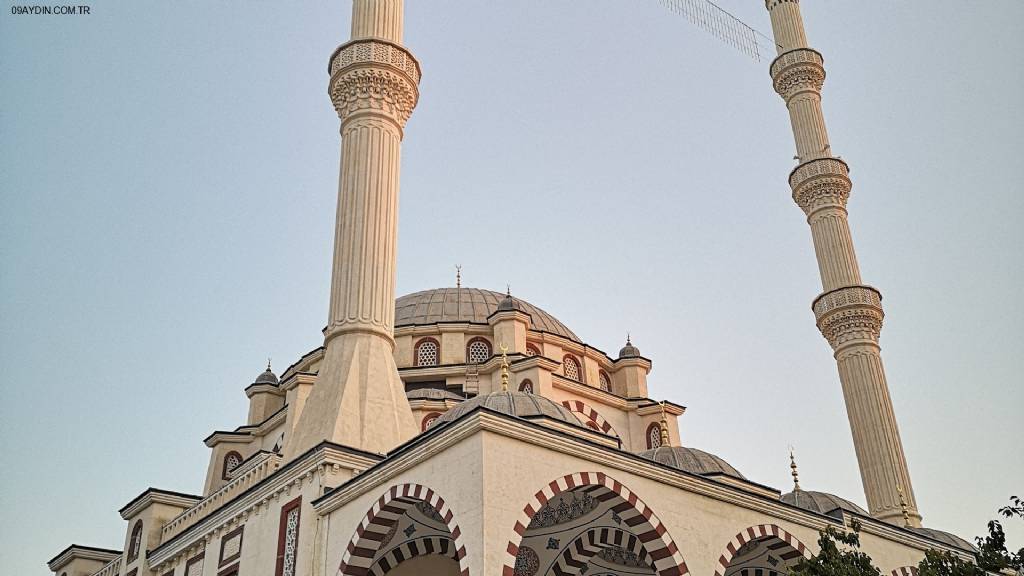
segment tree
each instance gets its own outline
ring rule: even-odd
[[[803,558],[789,572],[790,576],[881,576],[881,571],[874,565],[870,556],[859,550],[860,545],[859,534],[861,524],[855,520],[851,525],[851,531],[843,533],[830,526],[826,530],[821,532],[818,541],[820,552],[811,559]],[[839,544],[844,545],[845,549],[840,549]]]
[[[924,558],[918,567],[919,576],[985,576],[989,573],[997,573],[1007,569],[1014,570],[1020,573],[1024,570],[1024,547],[1015,553],[1007,551],[1004,530],[999,520],[993,520],[988,523],[988,536],[975,538],[978,549],[973,563],[946,551],[928,550]],[[1024,519],[1024,500],[1012,495],[1009,505],[998,511],[1005,518],[1017,517]]]

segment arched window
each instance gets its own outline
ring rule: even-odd
[[[127,560],[128,563],[135,561],[138,557],[141,546],[141,543],[143,524],[141,520],[137,520],[133,527],[129,541]]]
[[[563,360],[563,375],[569,379],[580,382],[582,381],[582,375],[579,362],[576,358],[570,355],[566,355]]]
[[[518,391],[532,394],[534,393],[534,389],[532,381],[528,379],[524,379],[519,385]]]
[[[421,423],[421,430],[426,431],[434,421],[442,415],[438,412],[432,412],[425,415]]]
[[[600,388],[605,391],[610,391],[611,387],[611,381],[609,376],[604,370],[600,370],[599,373]]]
[[[540,356],[542,355],[539,349],[535,345],[528,343],[526,346],[526,356]]]
[[[439,363],[440,344],[434,338],[424,338],[417,343],[415,350],[415,366],[437,366]]]
[[[230,474],[242,463],[243,459],[239,452],[231,451],[224,456],[223,464],[222,479],[230,479]]]
[[[467,346],[467,362],[471,364],[479,364],[487,361],[491,356],[491,345],[485,338],[478,337],[471,340]]]
[[[652,423],[647,430],[647,445],[648,449],[654,449],[659,447],[662,445],[661,436],[662,432],[661,425],[657,423]]]

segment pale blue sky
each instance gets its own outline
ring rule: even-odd
[[[126,527],[115,511],[148,486],[200,492],[208,456],[202,437],[243,423],[247,405],[243,391],[271,356],[279,370],[319,344],[326,313],[338,162],[338,121],[326,94],[326,58],[348,36],[348,2],[101,1],[89,17],[0,15],[0,195],[0,360],[3,370],[0,424],[8,448],[0,478],[0,562],[10,574],[45,574],[44,562],[70,543],[121,548]],[[465,285],[512,291],[557,316],[591,344],[614,354],[627,332],[654,363],[649,392],[690,407],[680,424],[684,444],[716,452],[756,481],[789,490],[787,447],[796,446],[804,488],[830,491],[864,503],[834,362],[808,307],[820,286],[807,227],[785,184],[794,151],[785,107],[771,89],[766,62],[755,63],[651,0],[473,2],[408,0],[405,42],[423,63],[422,99],[405,132],[400,218],[399,293],[454,284],[454,263],[463,264]],[[882,344],[891,390],[925,524],[973,538],[1011,494],[1024,495],[1021,299],[1024,198],[1020,156],[1024,142],[1024,4],[1016,0],[881,2],[804,1],[809,38],[826,57],[825,110],[834,150],[852,165],[851,223],[865,280],[883,291],[887,315]],[[721,0],[721,5],[767,33],[769,24],[760,0]],[[1024,526],[1010,526],[1011,545],[1024,545]]]

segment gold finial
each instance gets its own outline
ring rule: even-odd
[[[911,527],[910,516],[908,506],[901,487],[898,485],[897,487],[899,499],[899,502],[901,509],[905,527]]]
[[[461,288],[461,272],[462,266],[460,265],[456,265],[455,267],[457,272],[456,277],[456,286],[457,288]]]
[[[794,490],[801,490],[799,482],[798,471],[793,449],[794,448],[790,447],[790,462],[791,474],[793,478],[794,486]]]
[[[662,446],[669,446],[670,442],[666,412],[666,402],[662,400],[661,405],[660,439]]]
[[[509,364],[507,356],[508,347],[503,343],[500,344],[500,349],[502,353],[501,368],[501,374],[502,392],[508,392],[509,376]]]

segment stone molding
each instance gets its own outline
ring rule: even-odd
[[[781,53],[771,64],[770,71],[775,91],[788,103],[797,95],[808,93],[816,97],[820,94],[826,75],[821,54],[815,50],[808,48],[798,48]]]
[[[817,211],[827,208],[836,208],[844,211],[852,188],[848,165],[842,160],[835,158],[818,158],[800,164],[791,173],[789,177],[793,200],[809,218]]]
[[[181,508],[189,508],[193,506],[198,502],[202,500],[202,496],[184,494],[166,491],[154,488],[150,488],[138,496],[118,512],[125,521],[135,517],[145,509],[155,503],[159,503]]]
[[[72,544],[48,562],[47,565],[51,571],[57,572],[62,568],[75,559],[85,559],[111,563],[120,561],[123,554],[119,551]]]
[[[884,317],[881,301],[882,297],[879,291],[872,287],[864,285],[842,287],[822,294],[813,301],[812,308],[816,316],[818,328],[836,351],[850,343],[868,341],[877,345]]]
[[[329,93],[336,110],[343,123],[349,118],[366,113],[384,116],[402,128],[410,116],[418,101],[418,86],[421,76],[420,65],[410,52],[399,45],[378,39],[362,39],[349,42],[339,47],[331,57],[329,65],[330,80]]]

